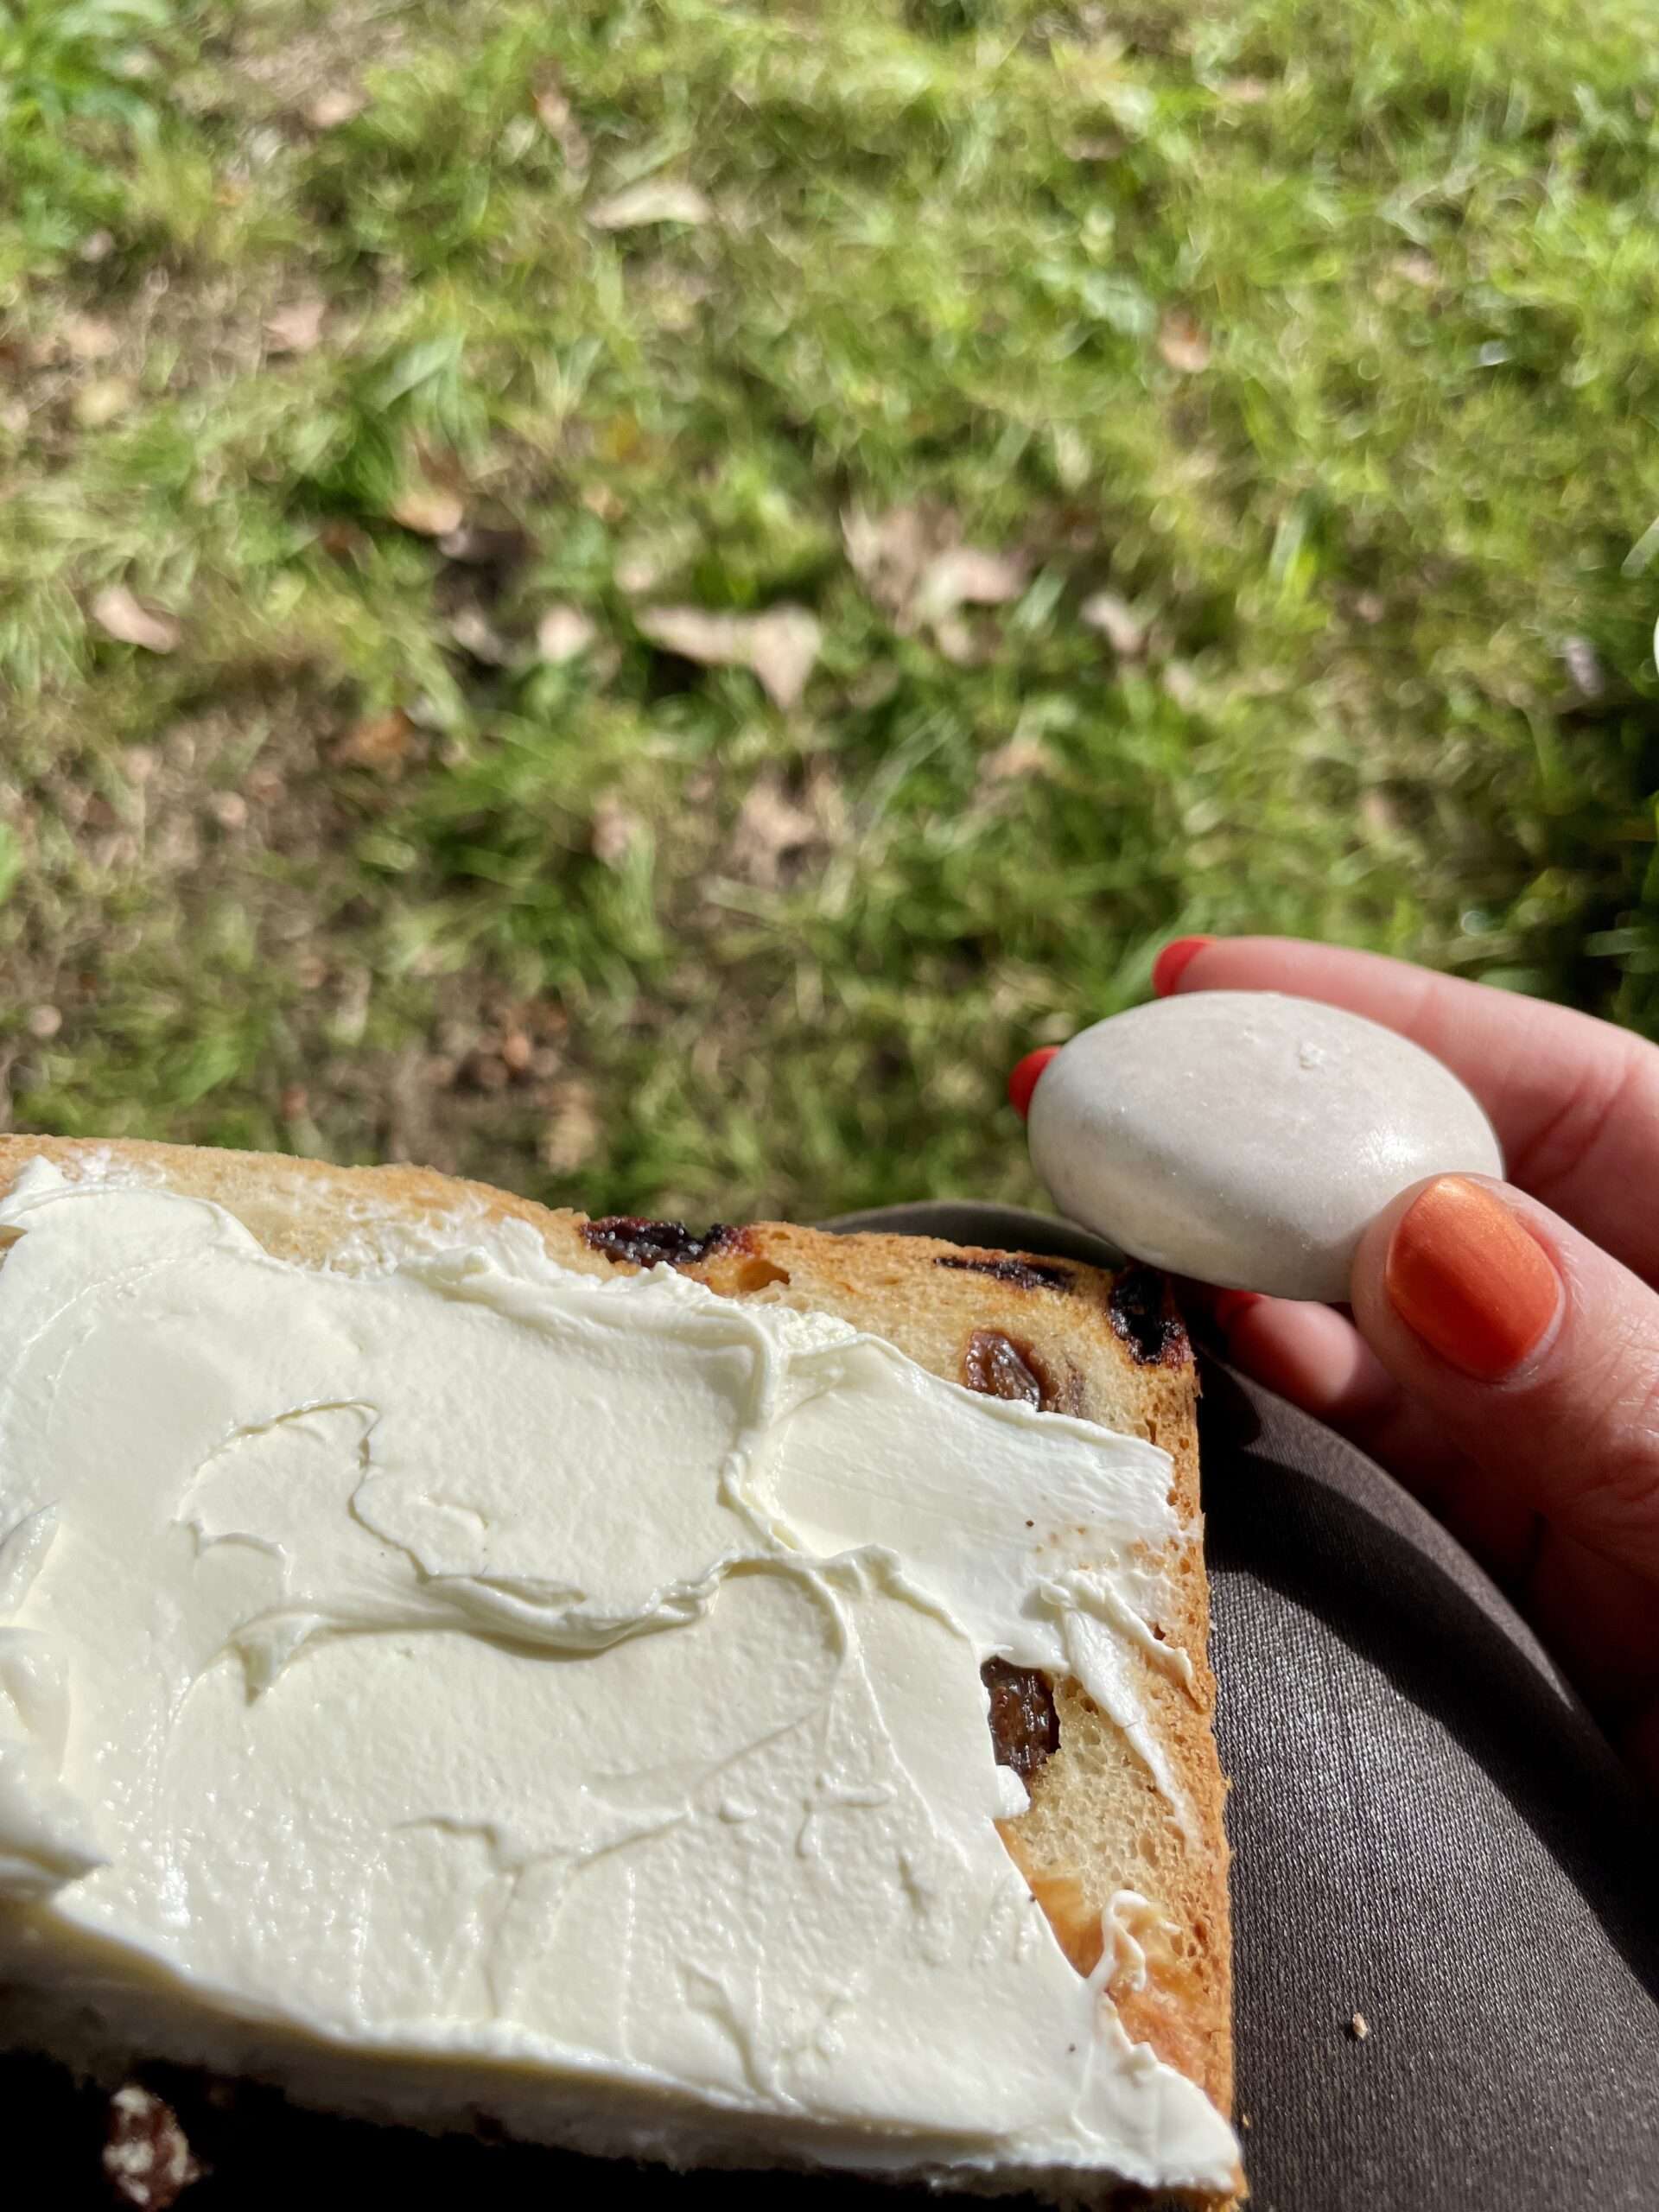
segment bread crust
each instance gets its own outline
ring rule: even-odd
[[[1143,1984],[1109,1983],[1126,2031],[1199,2084],[1225,2114],[1232,2101],[1230,1947],[1223,1783],[1212,1732],[1215,1687],[1207,1656],[1209,1611],[1198,1495],[1196,1364],[1165,1282],[1141,1268],[1111,1273],[1081,1263],[882,1233],[840,1235],[767,1221],[696,1237],[671,1224],[600,1222],[414,1166],[359,1168],[181,1146],[0,1135],[0,1190],[35,1157],[49,1159],[73,1180],[115,1171],[224,1205],[276,1256],[309,1266],[360,1265],[415,1226],[455,1220],[527,1223],[558,1264],[594,1276],[651,1264],[657,1252],[721,1294],[835,1314],[888,1342],[938,1376],[985,1387],[985,1342],[1007,1395],[1040,1390],[1042,1403],[1154,1441],[1172,1458],[1171,1501],[1183,1532],[1165,1561],[1172,1610],[1157,1628],[1191,1659],[1191,1685],[1137,1658],[1140,1695],[1191,1811],[1185,1833],[1141,1758],[1073,1680],[1052,1685],[1060,1743],[1028,1777],[1029,1808],[999,1826],[1072,1962],[1086,1972],[1100,1955],[1100,1913],[1116,1892],[1130,1890],[1148,1902],[1135,1931],[1147,1957]],[[1116,2190],[1099,2202],[1140,2202]]]

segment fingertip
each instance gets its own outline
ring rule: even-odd
[[[1229,1358],[1253,1378],[1317,1418],[1344,1427],[1376,1421],[1391,1408],[1399,1395],[1389,1376],[1344,1314],[1327,1306],[1243,1293],[1227,1293],[1217,1300],[1214,1310]]]
[[[1198,954],[1217,941],[1211,935],[1192,935],[1173,939],[1163,946],[1154,960],[1152,971],[1152,982],[1154,994],[1160,998],[1173,995],[1178,988],[1182,975]]]
[[[1351,1281],[1356,1317],[1368,1343],[1421,1414],[1486,1483],[1538,1512],[1548,1524],[1550,1587],[1564,1586],[1563,1546],[1576,1546],[1591,1557],[1597,1586],[1611,1594],[1629,1568],[1652,1585],[1659,1573],[1659,1445],[1650,1419],[1653,1375],[1659,1372],[1659,1299],[1647,1282],[1528,1193],[1491,1178],[1446,1174],[1417,1185],[1381,1213],[1363,1236]],[[1624,1624],[1598,1622],[1594,1640],[1609,1650],[1629,1643]],[[1570,1643],[1573,1624],[1540,1612],[1548,1638]],[[1535,1608],[1547,1607],[1541,1568],[1529,1583]]]
[[[1500,1382],[1527,1362],[1549,1335],[1565,1300],[1562,1279],[1507,1186],[1471,1176],[1443,1173],[1408,1192],[1363,1241],[1356,1264],[1355,1298],[1380,1292],[1392,1314],[1420,1343],[1474,1382]]]
[[[1022,1120],[1027,1117],[1033,1094],[1043,1072],[1061,1048],[1057,1046],[1039,1047],[1024,1056],[1011,1071],[1007,1079],[1007,1094],[1010,1103]]]

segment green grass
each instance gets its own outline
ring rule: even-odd
[[[679,1212],[814,1212],[928,1192],[1031,1195],[1001,1074],[1013,1056],[1142,995],[1154,946],[1173,930],[1280,929],[1402,951],[1658,1030],[1659,54],[1649,0],[1271,0],[1044,8],[1014,0],[846,0],[784,11],[696,0],[59,7],[0,0],[0,1040],[15,1125],[434,1160],[557,1199]],[[696,665],[651,644],[634,615],[664,603],[747,616],[785,602],[812,610],[823,643],[801,701],[780,709],[746,668]],[[955,538],[996,555],[1014,597],[950,616],[849,560],[844,518],[905,508],[933,551]],[[701,194],[702,219],[600,228],[606,201],[648,180]],[[120,643],[91,613],[112,585],[176,621],[171,652]],[[483,563],[398,523],[413,491],[460,503]],[[537,625],[563,605],[594,626],[586,653],[542,658]],[[1103,590],[1130,609],[1141,649],[1121,656],[1082,612]],[[307,302],[322,305],[316,343],[272,344]]]

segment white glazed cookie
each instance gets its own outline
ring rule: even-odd
[[[1148,1263],[1205,1282],[1303,1300],[1345,1300],[1353,1255],[1363,1229],[1390,1200],[1423,1178],[1440,1173],[1503,1173],[1498,1142],[1479,1104],[1444,1065],[1397,1033],[1339,1008],[1270,993],[1184,993],[1098,1022],[1067,1044],[1044,1069],[1029,1103],[1028,1138],[1033,1162],[1062,1211]]]

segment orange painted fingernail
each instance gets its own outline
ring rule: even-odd
[[[1152,972],[1153,988],[1157,997],[1166,997],[1175,991],[1180,976],[1190,963],[1202,950],[1216,942],[1211,935],[1193,935],[1172,940],[1160,950],[1154,961]]]
[[[1442,1176],[1423,1191],[1394,1229],[1383,1273],[1389,1298],[1402,1320],[1430,1347],[1462,1371],[1481,1381],[1497,1381],[1514,1369],[1541,1341],[1556,1314],[1562,1294],[1561,1282],[1549,1257],[1511,1208],[1491,1191],[1459,1175]]]
[[[1007,1080],[1007,1095],[1010,1102],[1022,1119],[1027,1116],[1033,1093],[1042,1073],[1061,1048],[1058,1047],[1040,1047],[1024,1056],[1011,1071]]]

